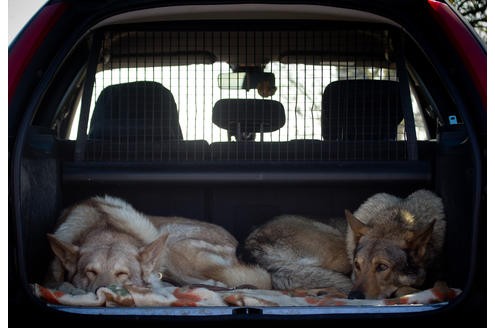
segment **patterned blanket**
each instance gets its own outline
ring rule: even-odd
[[[186,306],[319,306],[368,305],[395,305],[418,304],[429,304],[449,301],[456,297],[462,291],[448,287],[443,283],[437,283],[433,288],[397,298],[378,300],[350,300],[343,294],[333,288],[284,290],[227,289],[201,285],[184,287],[164,286],[148,288],[129,286],[111,286],[99,288],[95,293],[82,291],[67,283],[55,288],[47,288],[37,284],[32,285],[34,294],[48,302],[54,304],[73,306],[103,306],[111,307],[170,306],[175,307]]]

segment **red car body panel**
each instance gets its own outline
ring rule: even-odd
[[[443,28],[448,31],[447,35],[465,63],[468,70],[483,101],[483,107],[486,112],[487,106],[487,54],[477,42],[471,33],[466,27],[461,20],[446,4],[433,0],[428,1],[434,16]]]
[[[31,23],[27,25],[21,36],[9,51],[8,78],[8,93],[9,103],[24,72],[27,66],[47,35],[66,9],[69,6],[65,3],[59,3],[57,4],[49,5],[42,8],[38,14],[36,15]]]

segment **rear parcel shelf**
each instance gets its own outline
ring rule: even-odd
[[[172,164],[155,164],[151,165],[132,163],[123,164],[113,163],[64,163],[62,178],[64,182],[69,183],[86,182],[90,181],[94,182],[175,183],[215,183],[234,184],[238,183],[255,184],[262,183],[295,184],[358,183],[369,183],[388,182],[392,183],[409,182],[415,182],[428,184],[432,181],[431,163],[427,161],[371,162],[360,162],[318,163],[288,163],[273,165],[240,163],[236,165],[221,163],[217,165],[209,164],[194,165],[186,163],[182,165]]]

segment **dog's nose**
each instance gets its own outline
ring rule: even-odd
[[[365,297],[365,295],[360,291],[351,291],[348,295],[348,299],[364,299]]]

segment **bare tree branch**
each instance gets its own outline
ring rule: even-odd
[[[487,0],[448,0],[459,12],[478,32],[486,42],[487,25],[486,27],[487,17]]]

